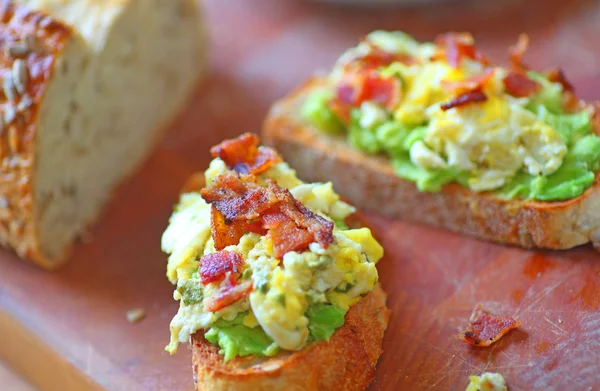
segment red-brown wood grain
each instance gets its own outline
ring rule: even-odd
[[[402,29],[424,40],[446,30],[472,30],[484,51],[495,59],[508,60],[507,49],[522,31],[530,34],[532,45],[525,62],[535,67],[561,65],[583,98],[600,98],[600,5],[593,1],[530,0],[454,1],[445,6],[376,11],[331,8],[306,1],[258,0],[205,0],[207,21],[211,36],[211,73],[200,85],[196,96],[139,175],[120,188],[101,222],[92,229],[93,241],[78,246],[72,261],[56,273],[42,272],[5,251],[0,253],[0,353],[27,370],[39,357],[60,361],[53,367],[54,384],[44,380],[47,389],[70,389],[59,385],[94,381],[101,390],[190,390],[192,385],[190,354],[185,348],[171,358],[162,349],[168,341],[168,325],[177,308],[165,275],[166,256],[160,252],[160,238],[184,180],[194,171],[204,169],[210,158],[208,149],[223,138],[258,129],[270,104],[318,69],[327,69],[342,50],[375,28]],[[564,252],[533,252],[486,243],[434,229],[389,220],[374,216],[366,216],[386,249],[386,256],[379,265],[381,280],[388,293],[392,315],[373,390],[464,390],[469,376],[486,370],[503,373],[511,390],[590,390],[600,385],[600,255],[586,247]],[[515,316],[523,325],[488,348],[471,347],[453,338],[466,325],[473,307],[480,302],[491,313]],[[128,324],[124,313],[133,307],[144,307],[148,316],[137,325]],[[3,325],[2,318],[20,321],[23,334]],[[21,350],[31,356],[17,359]],[[29,368],[30,376],[40,371]],[[31,344],[32,334],[40,338]]]

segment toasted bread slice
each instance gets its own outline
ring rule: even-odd
[[[456,184],[447,185],[438,193],[420,192],[412,182],[399,178],[395,173],[387,158],[383,156],[369,156],[351,147],[344,136],[330,136],[314,128],[301,117],[300,108],[309,92],[323,83],[322,79],[313,79],[274,105],[265,123],[262,140],[276,148],[290,165],[296,169],[300,178],[307,181],[332,181],[337,191],[357,206],[391,217],[430,225],[487,240],[529,248],[566,249],[591,242],[600,249],[600,173],[596,175],[596,183],[579,197],[562,202],[546,202],[502,199],[492,193],[477,193]],[[595,132],[600,135],[600,128],[595,124]]]
[[[298,352],[282,352],[273,357],[239,357],[224,363],[222,355],[218,354],[218,347],[206,341],[201,330],[192,336],[193,365],[196,390],[208,390],[215,391],[228,390],[245,391],[278,390],[315,390],[342,390],[346,391],[365,390],[375,377],[375,366],[382,352],[382,343],[383,335],[388,323],[389,311],[385,306],[386,296],[378,283],[372,291],[351,308],[346,315],[344,325],[337,330],[329,342],[319,342]]]

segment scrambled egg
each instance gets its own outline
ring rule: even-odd
[[[500,67],[493,67],[493,75],[483,86],[483,91],[487,97],[486,101],[469,104],[444,111],[439,107],[457,96],[447,85],[453,82],[463,81],[473,76],[482,74],[486,69],[480,62],[463,58],[459,67],[451,66],[443,56],[434,56],[439,47],[431,43],[419,43],[405,33],[377,31],[368,35],[365,40],[356,47],[349,50],[340,58],[329,79],[334,85],[341,79],[352,59],[368,53],[374,46],[389,53],[410,55],[415,61],[411,63],[396,62],[377,70],[384,77],[396,76],[402,83],[402,98],[391,114],[395,122],[409,129],[420,126],[426,126],[424,137],[412,143],[408,152],[410,160],[416,166],[429,170],[457,169],[467,174],[469,188],[478,191],[494,190],[509,182],[520,170],[535,176],[547,176],[555,172],[562,164],[567,151],[565,141],[553,128],[524,107],[528,102],[528,98],[516,98],[506,93],[503,81],[508,71]],[[362,116],[357,123],[367,132],[372,131],[374,119],[385,119],[387,114],[379,105],[379,112],[369,107],[363,110],[369,102],[362,102]]]
[[[566,144],[557,132],[519,104],[507,98],[492,96],[487,101],[479,105],[474,105],[442,111],[438,104],[428,109],[430,123],[424,139],[419,145],[413,145],[410,152],[411,159],[416,165],[426,168],[442,168],[455,167],[470,173],[469,185],[474,191],[491,190],[502,186],[518,172],[523,170],[534,176],[552,174],[560,167],[567,152]]]
[[[280,347],[287,350],[298,350],[306,345],[309,334],[309,322],[305,314],[310,304],[331,303],[346,310],[372,289],[378,279],[375,263],[383,256],[383,250],[368,228],[342,230],[335,228],[333,232],[334,240],[326,249],[316,243],[311,243],[307,252],[287,252],[281,260],[274,257],[272,244],[267,237],[252,233],[245,234],[237,245],[229,246],[224,250],[238,252],[244,259],[246,271],[243,275],[252,280],[254,289],[248,296],[214,313],[205,311],[203,302],[216,294],[219,283],[211,283],[203,287],[198,280],[198,258],[215,251],[210,232],[210,205],[206,204],[198,193],[183,194],[162,239],[162,250],[170,254],[167,270],[168,279],[178,286],[173,298],[180,301],[180,309],[171,323],[171,341],[166,350],[172,353],[176,351],[179,343],[184,342],[197,330],[210,328],[218,319],[233,320],[240,312],[249,311],[243,322],[247,327],[262,327],[266,334]],[[268,178],[275,179],[280,186],[289,188],[294,196],[313,212],[334,221],[341,221],[354,212],[354,208],[340,200],[330,183],[304,183],[297,178],[295,172],[285,163],[279,163],[264,174],[259,176],[259,182]],[[222,160],[214,159],[205,174],[207,183],[211,183],[214,178],[228,169]],[[179,288],[191,283],[198,291],[195,296],[186,298]]]
[[[508,390],[503,376],[497,373],[492,373],[486,372],[479,376],[470,376],[470,382],[466,390],[467,391],[506,391]]]

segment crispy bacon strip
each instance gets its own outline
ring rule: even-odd
[[[213,206],[211,209],[211,232],[214,243],[215,249],[219,251],[230,245],[234,245],[238,244],[240,239],[246,232],[245,225],[238,222],[233,222],[226,219],[220,211]]]
[[[451,81],[443,80],[441,84],[443,88],[457,95],[463,94],[472,91],[481,90],[486,83],[492,78],[496,71],[492,68],[487,68],[484,72],[480,74],[474,75],[464,80],[460,81]]]
[[[257,135],[252,133],[245,133],[237,138],[224,141],[210,149],[213,157],[219,157],[226,163],[229,168],[234,170],[239,173],[257,175],[266,171],[274,165],[283,160],[274,149],[267,147],[259,146],[259,139]]]
[[[545,73],[546,77],[552,82],[556,82],[561,84],[563,87],[563,91],[574,92],[574,87],[567,79],[565,75],[561,69],[559,68],[555,68]]]
[[[488,346],[499,340],[507,333],[513,329],[520,327],[521,322],[512,318],[492,315],[484,311],[481,305],[477,305],[470,317],[468,329],[462,332],[456,336],[456,338],[474,346],[483,347]]]
[[[251,281],[246,281],[241,284],[237,284],[234,277],[231,274],[222,281],[219,291],[215,295],[205,302],[204,309],[208,312],[215,312],[235,303],[250,294],[253,288],[253,285]]]
[[[286,189],[285,190],[289,195],[288,202],[293,201],[295,208],[288,204],[288,208],[282,208],[282,212],[294,221],[298,226],[308,230],[314,237],[316,241],[325,247],[333,241],[333,233],[334,223],[312,212],[299,201],[293,198],[292,194]]]
[[[509,54],[511,65],[513,70],[518,71],[523,71],[529,68],[523,63],[522,59],[527,50],[529,46],[529,38],[527,34],[523,33],[519,35],[517,43],[509,48]]]
[[[480,90],[475,90],[477,91],[472,91],[464,93],[458,96],[449,102],[441,105],[440,108],[445,111],[455,107],[461,107],[473,103],[478,102],[482,102],[487,100],[487,96]]]
[[[458,68],[463,58],[469,58],[485,65],[489,65],[489,62],[485,56],[476,48],[474,40],[470,33],[461,33],[451,32],[436,36],[435,43],[445,49],[443,53],[448,63],[453,67]]]
[[[238,275],[241,271],[243,264],[242,256],[238,252],[224,251],[217,251],[217,252],[203,256],[200,260],[199,272],[200,280],[204,286],[212,282],[223,280],[228,272],[234,275]]]
[[[212,234],[216,249],[221,250],[228,245],[237,244],[244,233],[249,232],[268,233],[274,244],[276,251],[276,256],[281,257],[289,251],[299,251],[305,249],[311,242],[316,241],[326,248],[333,240],[333,223],[313,213],[293,197],[289,190],[279,187],[275,181],[268,179],[266,187],[258,185],[254,176],[248,175],[237,175],[231,171],[217,177],[209,187],[202,190],[201,194],[204,199],[213,206],[212,225]],[[279,216],[277,220],[265,220],[264,216],[274,214]],[[260,218],[260,226],[256,220]]]
[[[268,235],[273,243],[274,253],[277,258],[282,258],[288,251],[300,251],[306,248],[313,240],[313,236],[308,230],[300,228],[294,223],[294,221],[282,213],[276,212],[264,215],[261,219],[263,225],[268,231]]]
[[[518,71],[511,71],[503,80],[504,85],[508,93],[516,97],[527,97],[533,94],[538,91],[541,87],[541,85],[535,81],[530,79],[525,73]]]

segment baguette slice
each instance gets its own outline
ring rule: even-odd
[[[194,378],[197,390],[223,391],[227,390],[246,391],[263,391],[272,390],[301,391],[337,390],[342,391],[365,390],[374,378],[376,364],[382,352],[382,339],[389,320],[389,311],[385,306],[386,296],[378,283],[372,291],[351,308],[346,315],[345,324],[336,331],[329,342],[319,342],[298,352],[282,352],[273,357],[239,357],[224,363],[222,355],[218,354],[218,348],[204,339],[204,331],[200,331],[192,336],[192,343]]]
[[[67,258],[71,245],[97,217],[116,185],[140,164],[174,116],[184,105],[204,67],[204,38],[197,0],[20,0],[14,1],[0,0],[0,75],[5,90],[0,96],[0,112],[3,118],[0,146],[0,243],[15,250],[20,257],[30,259],[47,268],[54,268]]]
[[[263,141],[274,146],[304,181],[321,181],[331,179],[337,191],[358,207],[391,217],[435,226],[482,239],[529,248],[566,249],[591,242],[600,249],[600,172],[596,176],[595,184],[579,197],[564,202],[545,202],[502,199],[490,193],[477,193],[456,184],[447,185],[438,193],[420,192],[413,183],[400,178],[395,173],[387,158],[380,156],[369,156],[351,147],[344,136],[330,136],[314,128],[301,117],[300,108],[308,95],[314,88],[323,84],[323,80],[316,78],[276,103],[272,108],[266,120],[263,131]],[[595,132],[600,135],[600,127],[595,123]]]

